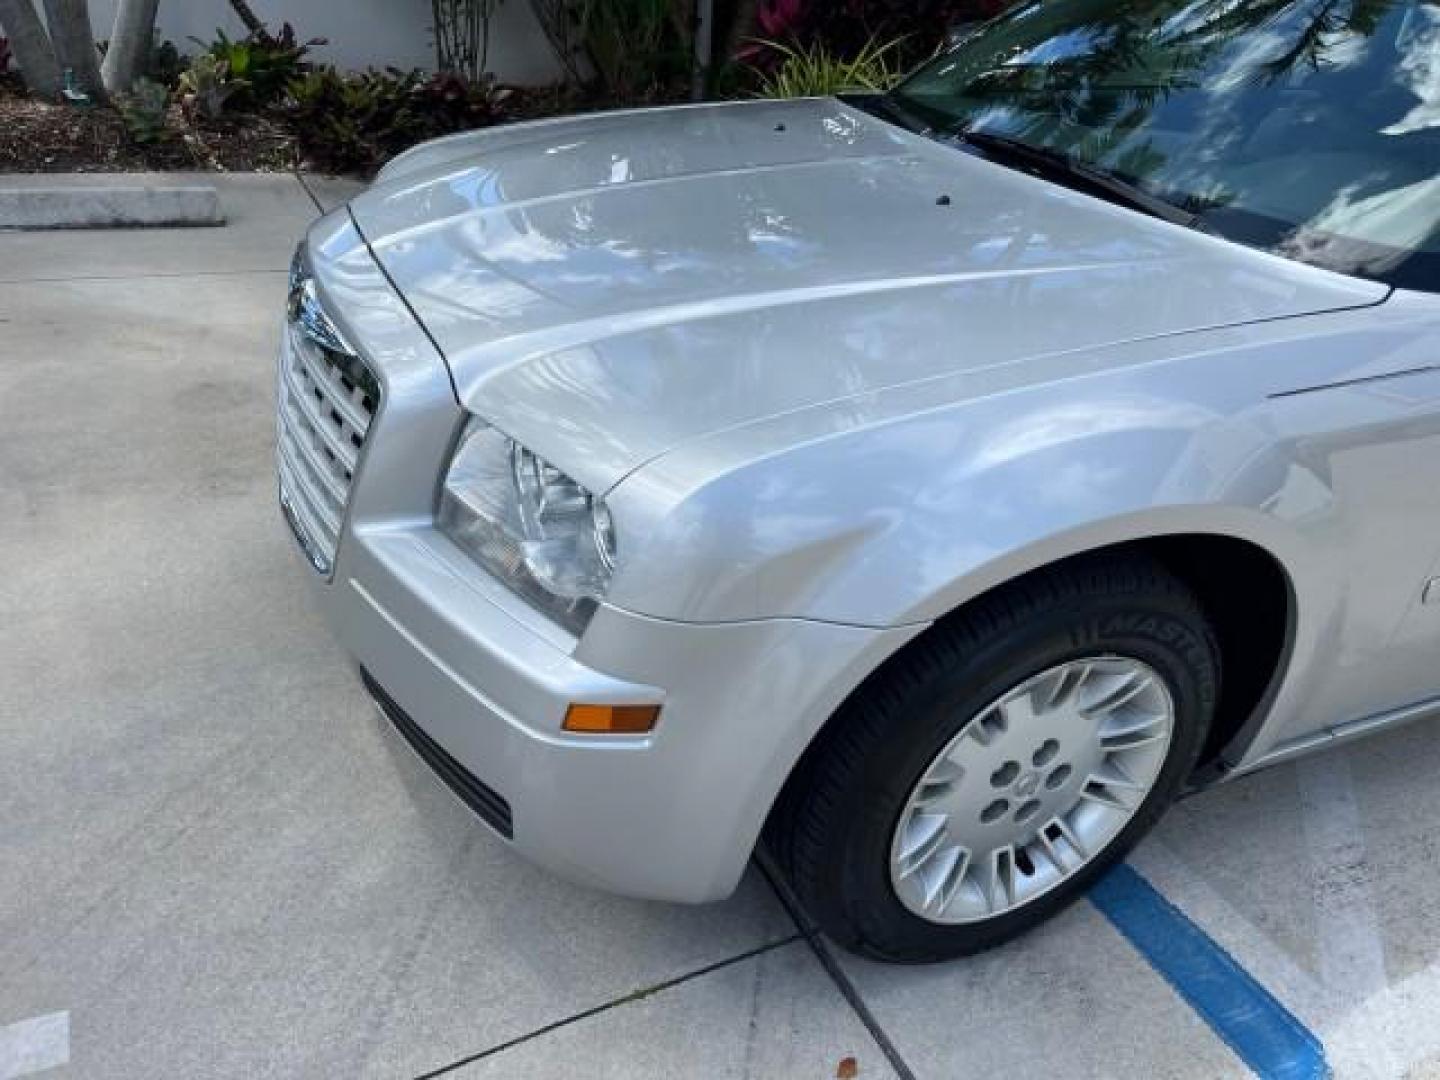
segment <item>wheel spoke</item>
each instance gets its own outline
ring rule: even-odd
[[[933,884],[927,887],[924,902],[925,910],[938,914],[948,908],[962,884],[971,862],[970,852],[956,846],[940,859],[934,860],[938,863]]]
[[[991,851],[989,862],[989,873],[985,891],[987,900],[992,911],[997,912],[1004,911],[1013,905],[1015,896],[1015,879],[1014,850],[1009,844]]]
[[[1102,762],[1091,775],[1090,780],[1101,782],[1105,787],[1139,791],[1146,791],[1148,786],[1134,779],[1116,759],[1112,757]]]
[[[1067,874],[1070,869],[1069,860],[1067,856],[1068,848],[1062,846],[1065,842],[1060,832],[1048,824],[1038,835],[1038,850],[1044,853],[1047,860],[1063,875]],[[1077,857],[1075,861],[1084,862]]]
[[[928,772],[921,780],[914,799],[916,806],[924,806],[945,798],[954,792],[964,775],[964,769],[952,760],[944,759]]]
[[[1042,711],[1053,710],[1066,704],[1081,690],[1094,667],[1088,662],[1063,666],[1050,682],[1049,691],[1045,698]]]
[[[1092,775],[1078,794],[1081,798],[1116,810],[1127,811],[1134,809],[1134,802],[1131,795],[1123,789],[1114,787]]]
[[[1089,715],[1100,713],[1112,713],[1154,685],[1153,676],[1140,671],[1127,671],[1116,677],[1113,683],[1102,688],[1098,697],[1084,703],[1081,708],[1082,713]]]
[[[1001,700],[999,708],[1004,717],[1007,730],[1018,724],[1025,724],[1036,716],[1038,710],[1035,696],[1041,688],[1037,686],[1032,686],[1011,693]],[[1043,710],[1043,705],[1038,707]]]
[[[1089,857],[1088,851],[1070,826],[1062,817],[1056,816],[1042,831],[1042,836],[1048,849],[1063,858],[1066,848],[1075,858],[1075,866],[1061,868],[1072,870],[1085,863]]]
[[[1101,747],[1110,752],[1132,749],[1170,737],[1168,716],[1149,713],[1132,712],[1129,716],[1120,716],[1112,713],[1100,730]]]
[[[948,816],[941,814],[915,813],[907,829],[905,841],[898,859],[901,875],[906,876],[920,869],[944,847],[948,839]]]
[[[1009,727],[1008,720],[1004,712],[1003,703],[1000,703],[976,717],[966,729],[967,733],[982,746],[990,746],[995,739],[1005,734]]]

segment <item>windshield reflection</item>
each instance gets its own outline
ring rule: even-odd
[[[1440,107],[1440,3],[1424,0],[1041,0],[991,24],[916,73],[891,95],[898,115],[916,116],[938,137],[969,132],[991,133],[1061,154],[1080,165],[1099,170],[1185,211],[1219,234],[1321,266],[1409,287],[1440,289]]]

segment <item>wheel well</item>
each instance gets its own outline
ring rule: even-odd
[[[1157,560],[1190,587],[1199,600],[1213,628],[1221,654],[1221,691],[1210,735],[1200,757],[1196,778],[1201,781],[1221,764],[1221,755],[1234,741],[1254,735],[1255,723],[1278,687],[1288,656],[1293,631],[1295,603],[1290,579],[1280,563],[1266,550],[1245,540],[1214,534],[1178,534],[1138,539],[1087,551],[1028,572],[1038,573],[1097,556],[1131,552]],[[800,775],[832,729],[828,724],[820,730],[793,769],[781,795],[802,782]],[[870,675],[871,680],[887,667],[888,661]],[[981,599],[977,597],[966,602],[958,611]],[[994,586],[1001,590],[1012,582]]]
[[[1289,577],[1279,562],[1265,549],[1246,541],[1220,535],[1190,534],[1145,538],[1118,547],[1135,549],[1155,557],[1194,591],[1213,627],[1221,653],[1221,692],[1209,739],[1200,759],[1201,771],[1215,765],[1226,748],[1242,735],[1251,735],[1260,710],[1267,706],[1282,676],[1288,656],[1294,622],[1295,598]]]

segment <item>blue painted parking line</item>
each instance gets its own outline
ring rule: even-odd
[[[1305,1026],[1216,943],[1131,867],[1122,863],[1103,878],[1090,891],[1091,902],[1202,1017],[1222,1040],[1263,1080],[1320,1080],[1331,1075],[1321,1043]]]

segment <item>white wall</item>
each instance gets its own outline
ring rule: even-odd
[[[351,70],[371,67],[432,68],[434,63],[430,0],[251,0],[251,7],[266,24],[277,29],[282,22],[290,20],[302,40],[323,36],[329,43],[313,51],[316,58]],[[559,78],[559,68],[526,0],[502,0],[492,31],[489,66],[501,81],[525,85],[551,82]],[[245,32],[226,0],[160,0],[157,29],[186,53],[197,51],[191,36],[209,41],[218,26],[234,38]],[[95,37],[109,38],[117,0],[89,0]]]

